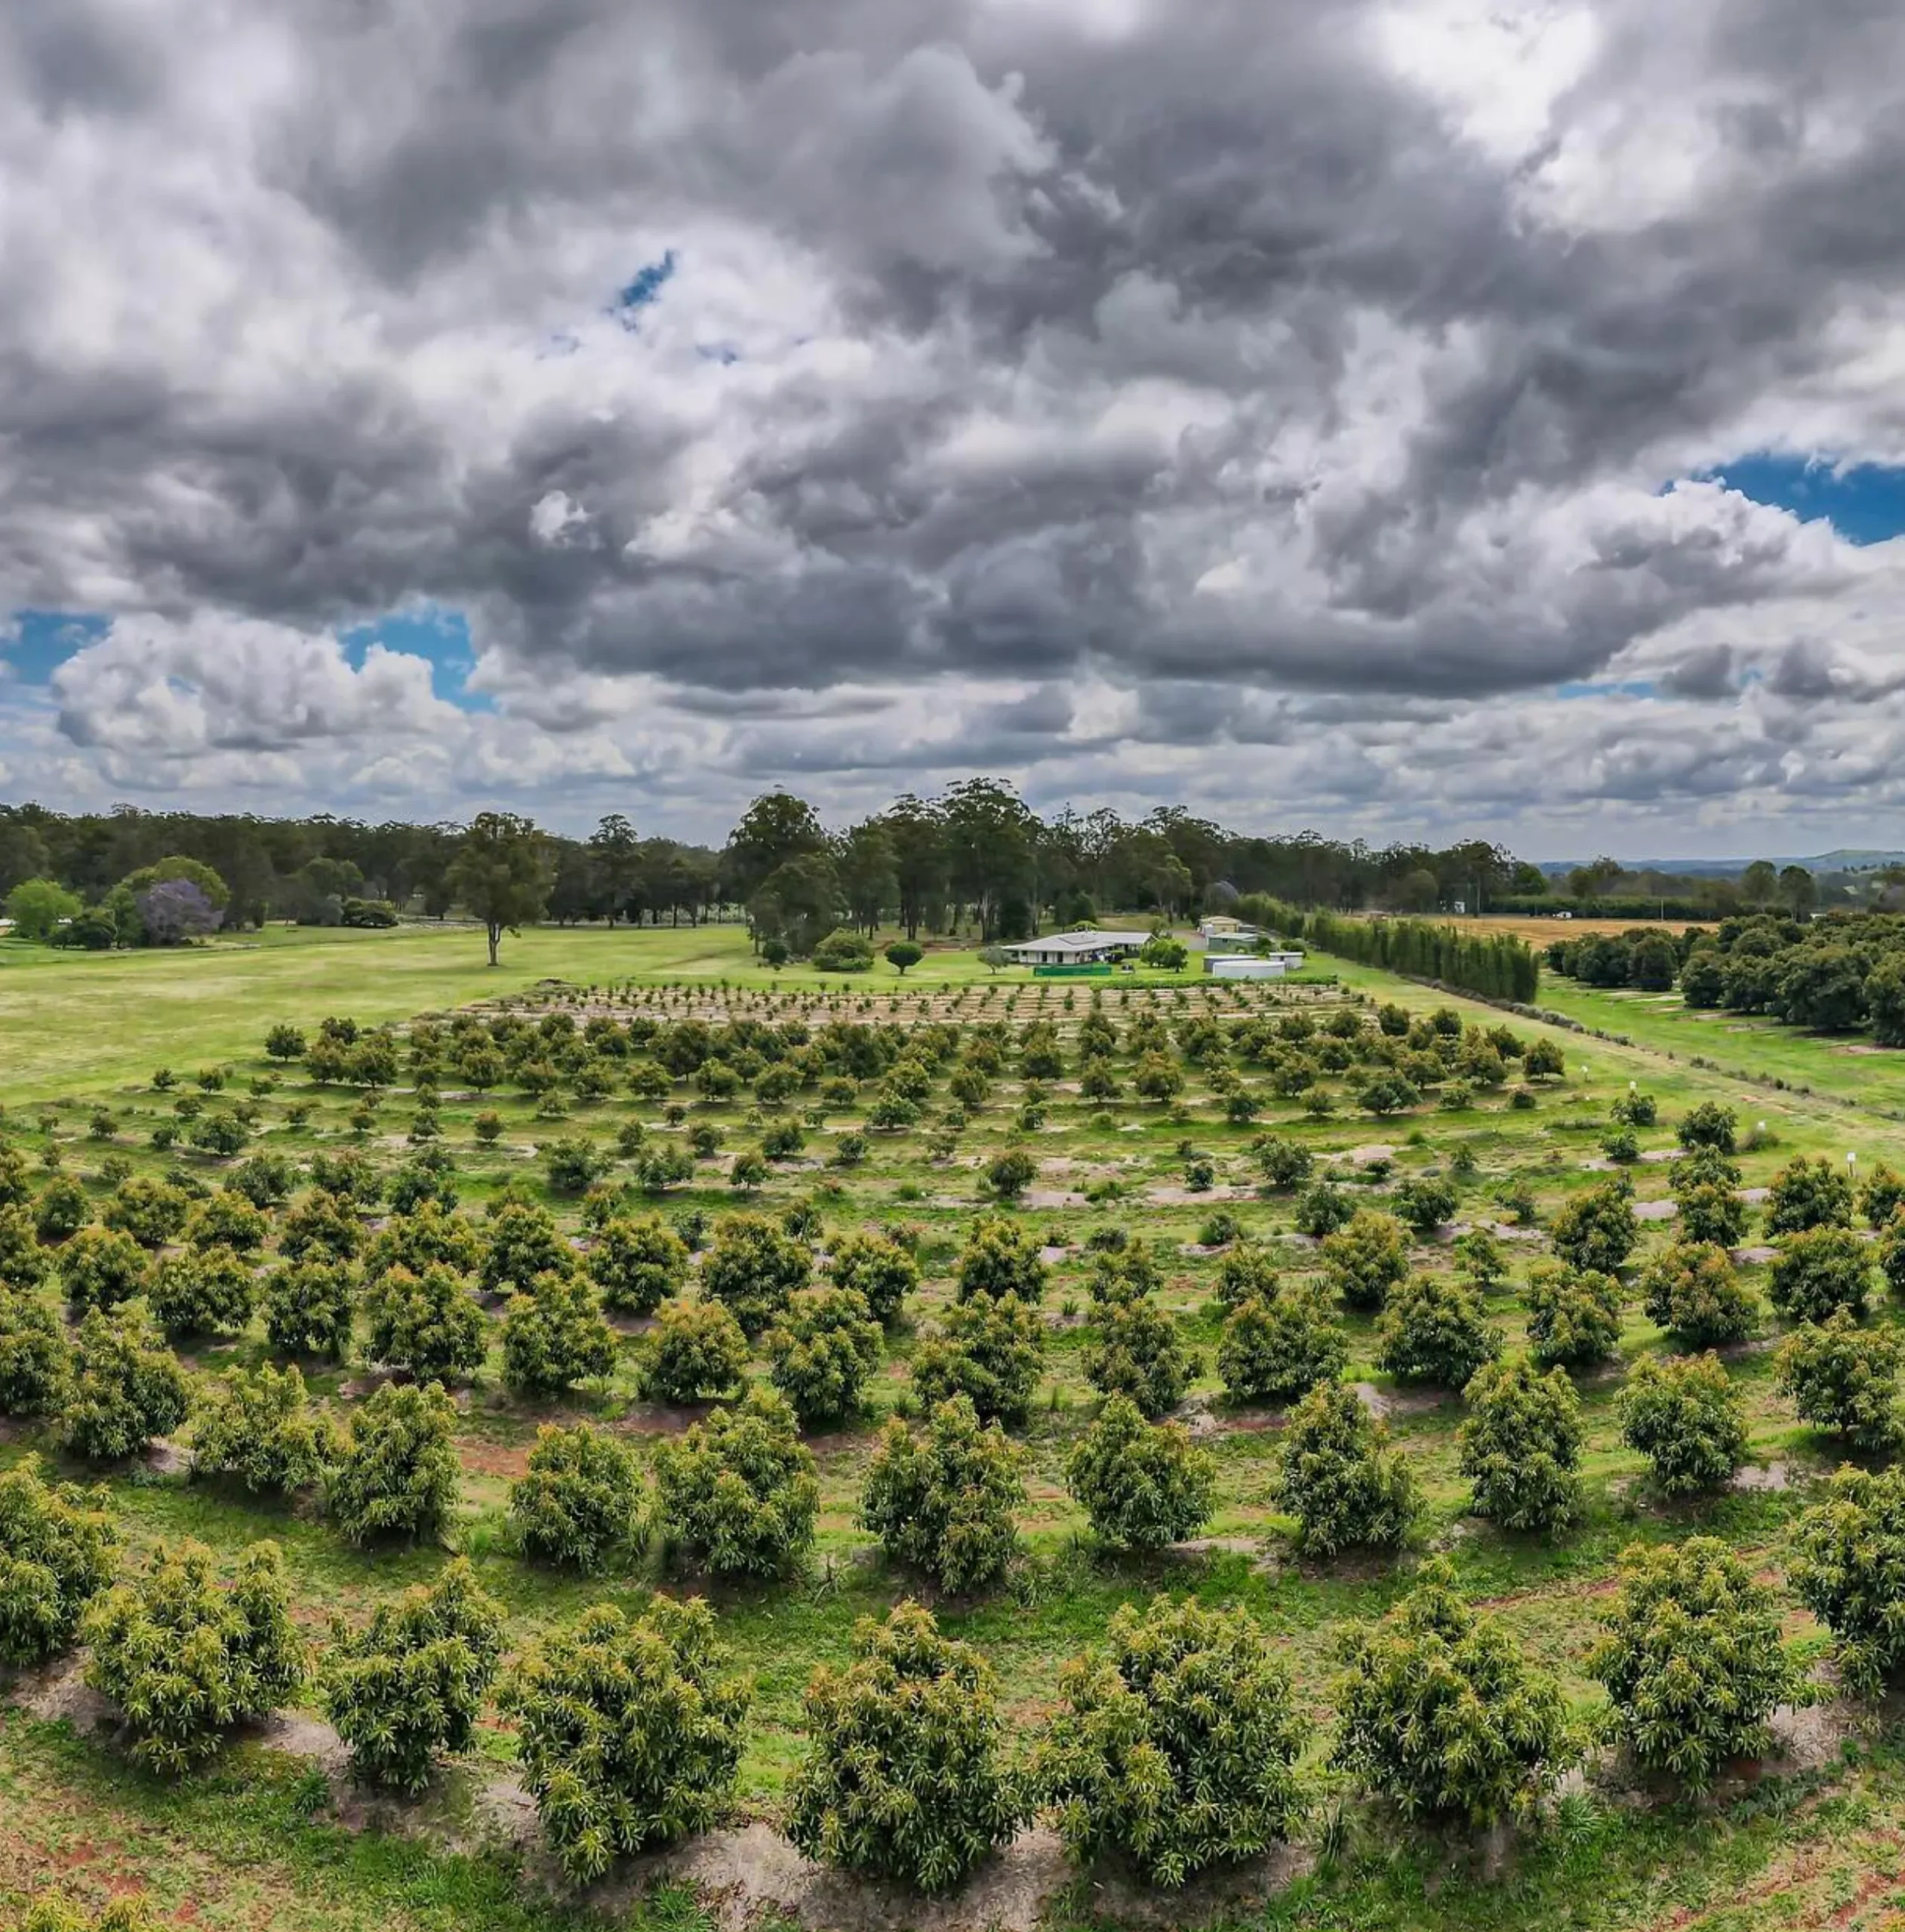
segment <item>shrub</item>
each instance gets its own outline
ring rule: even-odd
[[[64,1296],[75,1315],[94,1309],[104,1310],[132,1299],[142,1292],[147,1263],[144,1253],[128,1234],[91,1225],[78,1230],[60,1251],[57,1264]]]
[[[611,1553],[632,1540],[641,1500],[642,1481],[635,1457],[616,1437],[583,1423],[567,1428],[543,1425],[523,1475],[510,1488],[509,1520],[520,1548],[532,1559],[591,1572],[603,1568]]]
[[[965,1300],[977,1294],[1017,1296],[1021,1301],[1036,1304],[1043,1298],[1048,1275],[1036,1236],[1029,1230],[998,1217],[983,1217],[973,1224],[959,1258],[956,1276],[959,1300]]]
[[[277,1206],[289,1198],[294,1182],[290,1162],[278,1155],[256,1154],[232,1168],[226,1177],[222,1192],[236,1193],[261,1211]]]
[[[823,972],[857,973],[871,970],[874,957],[871,943],[861,934],[838,928],[819,941],[812,951],[811,962],[815,969]]]
[[[460,1471],[453,1441],[456,1409],[440,1383],[424,1386],[385,1384],[354,1412],[346,1442],[325,1478],[325,1510],[347,1540],[357,1545],[392,1537],[417,1540],[439,1534],[456,1505]]]
[[[547,1211],[529,1203],[506,1200],[488,1224],[487,1246],[479,1272],[479,1285],[485,1294],[497,1294],[519,1292],[543,1273],[568,1273],[574,1269],[577,1257]]]
[[[1508,1260],[1501,1243],[1488,1228],[1476,1227],[1460,1235],[1452,1245],[1457,1271],[1485,1291],[1506,1278],[1510,1271]]]
[[[368,1284],[363,1303],[369,1321],[368,1358],[429,1381],[475,1371],[482,1366],[487,1352],[488,1323],[460,1280],[445,1267],[428,1266],[420,1275],[402,1266],[392,1268]]]
[[[545,1832],[568,1878],[578,1883],[602,1878],[617,1860],[706,1829],[719,1817],[734,1779],[752,1688],[730,1672],[730,1655],[716,1641],[714,1615],[700,1599],[681,1603],[657,1595],[638,1617],[606,1602],[589,1607],[574,1626],[547,1637],[525,1654],[509,1679],[501,1701],[516,1724],[518,1752]]]
[[[1327,1556],[1350,1546],[1394,1547],[1405,1537],[1418,1506],[1416,1488],[1402,1453],[1389,1447],[1386,1426],[1371,1417],[1354,1391],[1339,1382],[1319,1385],[1292,1411],[1275,1481],[1279,1506],[1297,1521],[1297,1546],[1306,1552]]]
[[[1254,1245],[1240,1245],[1226,1256],[1217,1272],[1217,1299],[1225,1306],[1233,1309],[1249,1300],[1273,1302],[1279,1294],[1280,1278],[1270,1252]]]
[[[883,1429],[868,1469],[860,1511],[860,1524],[880,1540],[891,1559],[927,1574],[947,1592],[963,1592],[1001,1577],[1018,1546],[1014,1512],[1024,1500],[1025,1452],[1005,1437],[996,1423],[982,1425],[971,1402],[962,1395],[934,1407],[923,1429],[915,1431],[895,1417]]]
[[[512,1391],[533,1398],[560,1395],[583,1380],[611,1374],[617,1359],[617,1338],[600,1312],[591,1284],[574,1273],[543,1273],[512,1297],[502,1322],[503,1380]]]
[[[1639,1284],[1646,1314],[1685,1349],[1710,1349],[1746,1339],[1759,1324],[1758,1297],[1740,1279],[1725,1250],[1711,1243],[1679,1241],[1658,1253],[1642,1272]]]
[[[1763,1226],[1768,1237],[1822,1228],[1851,1228],[1854,1214],[1854,1192],[1851,1176],[1823,1155],[1814,1161],[1799,1155],[1775,1174],[1769,1189]]]
[[[1405,1278],[1408,1272],[1408,1248],[1399,1224],[1387,1214],[1365,1210],[1356,1211],[1346,1224],[1325,1237],[1322,1247],[1325,1267],[1335,1289],[1350,1308],[1372,1312],[1382,1308],[1390,1290]]]
[[[1632,1210],[1630,1189],[1623,1177],[1617,1177],[1574,1196],[1556,1213],[1550,1236],[1556,1254],[1568,1266],[1580,1270],[1614,1273],[1625,1263],[1639,1241],[1638,1229]]]
[[[106,1491],[44,1481],[37,1457],[30,1457],[0,1473],[0,1662],[17,1666],[36,1665],[72,1644],[87,1606],[110,1583],[119,1546]]]
[[[811,1255],[803,1244],[789,1237],[771,1220],[760,1216],[740,1214],[725,1217],[718,1225],[702,1268],[703,1294],[728,1306],[749,1337],[763,1332],[783,1309],[793,1292],[807,1285],[811,1271]]]
[[[23,1417],[57,1414],[65,1402],[73,1374],[72,1351],[56,1311],[34,1291],[0,1287],[0,1415]]]
[[[1801,1420],[1848,1438],[1853,1448],[1873,1454],[1898,1446],[1905,1433],[1897,1405],[1900,1343],[1890,1330],[1863,1331],[1842,1308],[1819,1326],[1808,1324],[1788,1336],[1776,1359],[1776,1385],[1792,1401]]]
[[[295,1366],[279,1371],[266,1364],[254,1369],[229,1368],[213,1381],[194,1422],[192,1468],[195,1476],[234,1477],[251,1493],[292,1494],[316,1484],[338,1447],[335,1432],[327,1418],[309,1406],[304,1379]]]
[[[349,1267],[338,1263],[312,1260],[283,1265],[266,1276],[261,1296],[266,1335],[272,1349],[282,1354],[303,1354],[342,1361],[350,1352],[355,1306],[355,1284]]]
[[[1399,1380],[1422,1381],[1451,1389],[1460,1390],[1483,1364],[1500,1354],[1502,1332],[1485,1319],[1480,1297],[1471,1286],[1446,1275],[1423,1275],[1411,1277],[1393,1291],[1378,1326],[1378,1366]]]
[[[1717,1538],[1695,1536],[1676,1546],[1632,1545],[1621,1554],[1621,1588],[1600,1617],[1605,1632],[1590,1656],[1587,1668],[1609,1693],[1614,1730],[1641,1764],[1652,1772],[1670,1772],[1691,1791],[1703,1791],[1729,1758],[1759,1755],[1770,1741],[1766,1721],[1776,1706],[1799,1694],[1801,1673],[1782,1641],[1779,1608],[1771,1592],[1757,1583],[1736,1554]]]
[[[126,1234],[143,1247],[155,1251],[177,1237],[185,1226],[191,1204],[183,1190],[167,1183],[143,1177],[135,1177],[121,1183],[106,1203],[100,1218],[107,1228]]]
[[[278,1546],[269,1542],[254,1543],[245,1551],[229,1583],[219,1580],[212,1552],[199,1543],[161,1544],[145,1573],[96,1597],[82,1620],[82,1634],[91,1648],[85,1681],[120,1708],[131,1739],[131,1755],[142,1767],[162,1776],[178,1776],[216,1754],[225,1731],[239,1722],[265,1717],[294,1694],[305,1679],[305,1646],[291,1619],[289,1589]]]
[[[257,1287],[251,1267],[229,1251],[216,1248],[203,1254],[189,1250],[156,1260],[148,1277],[147,1300],[151,1312],[169,1337],[242,1333],[251,1320]]]
[[[1445,1182],[1433,1178],[1414,1178],[1403,1183],[1396,1191],[1394,1199],[1397,1214],[1420,1239],[1429,1240],[1454,1216],[1458,1203],[1454,1189]]]
[[[894,1608],[882,1623],[863,1617],[854,1626],[854,1660],[844,1672],[823,1666],[815,1672],[805,1694],[805,1730],[810,1747],[791,1780],[785,1829],[792,1844],[810,1857],[850,1871],[903,1883],[928,1894],[951,1890],[986,1854],[1011,1839],[1028,1810],[1022,1782],[1005,1764],[1005,1730],[991,1667],[970,1647],[941,1637],[931,1613],[909,1601]]]
[[[1547,1263],[1532,1272],[1525,1296],[1531,1355],[1538,1367],[1586,1367],[1598,1364],[1613,1355],[1620,1340],[1623,1297],[1620,1281],[1611,1274],[1570,1269],[1559,1263]]]
[[[1155,1419],[1177,1407],[1198,1364],[1183,1346],[1175,1322],[1147,1293],[1125,1294],[1101,1303],[1097,1314],[1097,1340],[1084,1352],[1082,1364],[1086,1379],[1103,1394],[1128,1395],[1146,1417]]]
[[[690,1257],[685,1242],[657,1216],[651,1214],[638,1218],[614,1217],[602,1225],[583,1263],[584,1269],[600,1291],[603,1304],[609,1309],[639,1315],[651,1315],[665,1299],[677,1293],[688,1278]]]
[[[334,1617],[332,1644],[321,1674],[322,1707],[351,1754],[352,1773],[361,1783],[392,1787],[414,1795],[424,1788],[437,1757],[466,1752],[500,1656],[503,1624],[500,1607],[480,1586],[466,1558],[447,1564],[432,1585],[413,1586],[394,1602],[380,1604],[367,1626],[355,1633]]]
[[[1709,1101],[1695,1106],[1680,1122],[1676,1134],[1680,1145],[1685,1149],[1706,1148],[1729,1156],[1737,1150],[1737,1118],[1732,1109]]]
[[[1653,1480],[1662,1494],[1670,1496],[1688,1494],[1725,1485],[1745,1458],[1748,1438],[1739,1398],[1716,1355],[1708,1354],[1667,1360],[1645,1358],[1635,1366],[1621,1392],[1620,1406],[1623,1440],[1652,1464]]]
[[[884,1326],[897,1318],[906,1297],[917,1287],[921,1276],[919,1265],[912,1256],[896,1242],[885,1238],[859,1233],[848,1235],[833,1245],[829,1269],[836,1287],[860,1294],[865,1300],[873,1319]]]
[[[1362,1792],[1388,1801],[1408,1817],[1485,1829],[1509,1817],[1528,1818],[1553,1780],[1581,1755],[1562,1690],[1552,1678],[1531,1668],[1500,1621],[1473,1611],[1455,1594],[1453,1567],[1439,1557],[1424,1566],[1418,1586],[1374,1626],[1352,1626],[1339,1644],[1346,1668],[1334,1690],[1339,1727],[1331,1759]]]
[[[1113,1395],[1066,1458],[1066,1481],[1072,1495],[1085,1510],[1099,1543],[1113,1550],[1156,1551],[1191,1536],[1208,1518],[1215,1503],[1216,1469],[1209,1452],[1195,1447],[1181,1426],[1148,1423],[1137,1405],[1123,1395]]]
[[[842,1420],[858,1411],[866,1383],[881,1360],[882,1334],[863,1298],[856,1292],[835,1286],[800,1291],[791,1297],[780,1320],[764,1339],[772,1382],[786,1395],[803,1426]]]
[[[1780,1236],[1771,1268],[1768,1294],[1774,1308],[1790,1321],[1820,1322],[1839,1309],[1861,1318],[1867,1309],[1872,1272],[1872,1254],[1867,1243],[1849,1227],[1823,1226]]]
[[[959,1395],[970,1401],[980,1419],[1017,1424],[1026,1417],[1042,1369],[1045,1331],[1036,1314],[1014,1294],[981,1295],[945,1311],[938,1336],[927,1340],[915,1352],[911,1365],[914,1386],[921,1402],[930,1409]]]
[[[1836,1638],[1835,1658],[1842,1681],[1857,1696],[1877,1698],[1905,1666],[1905,1469],[1893,1467],[1877,1475],[1846,1467],[1834,1475],[1824,1500],[1805,1511],[1799,1519],[1787,1576],[1796,1595]]]
[[[1905,1178],[1882,1160],[1876,1163],[1857,1192],[1857,1208],[1870,1227],[1878,1232],[1890,1226],[1900,1207],[1905,1204]]]
[[[1557,1367],[1543,1375],[1526,1359],[1490,1363],[1480,1368],[1463,1391],[1469,1412],[1460,1432],[1460,1472],[1471,1482],[1473,1512],[1515,1532],[1557,1529],[1577,1518],[1583,1505],[1578,1468],[1583,1432],[1579,1396],[1564,1373]]]
[[[1303,1282],[1269,1300],[1253,1296],[1237,1306],[1225,1323],[1217,1360],[1229,1400],[1237,1404],[1292,1402],[1317,1386],[1337,1380],[1348,1361],[1348,1337],[1335,1319],[1326,1294],[1314,1283]]]
[[[1676,1193],[1680,1237],[1685,1241],[1712,1244],[1726,1249],[1737,1244],[1744,1238],[1748,1217],[1747,1204],[1731,1183],[1719,1179],[1693,1180],[1680,1185],[1677,1175]]]
[[[1029,1780],[1039,1801],[1058,1807],[1058,1829],[1072,1857],[1082,1863],[1109,1851],[1131,1859],[1150,1883],[1176,1887],[1208,1866],[1252,1857],[1288,1839],[1306,1810],[1298,1764],[1309,1727],[1293,1699],[1289,1676],[1248,1614],[1173,1602],[1161,1595],[1145,1611],[1125,1604],[1111,1619],[1107,1655],[1076,1658],[1063,1667],[1060,1706],[1032,1752]]]
[[[719,1302],[675,1300],[664,1303],[657,1312],[656,1324],[642,1343],[640,1379],[643,1392],[650,1400],[679,1404],[725,1395],[737,1388],[745,1375],[748,1358],[747,1340],[731,1312]]]
[[[143,1452],[154,1439],[168,1434],[184,1422],[190,1407],[189,1385],[184,1370],[139,1305],[128,1303],[107,1314],[94,1309],[82,1321],[75,1340],[73,1389],[63,1418],[65,1441],[75,1454],[92,1461],[118,1460]]]
[[[662,1441],[655,1451],[658,1519],[665,1538],[716,1577],[778,1577],[796,1567],[811,1543],[819,1493],[813,1456],[799,1440],[792,1411],[783,1398],[771,1390],[755,1387],[737,1405],[719,1408],[678,1439]]]

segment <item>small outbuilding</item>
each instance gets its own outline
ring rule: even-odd
[[[1279,980],[1303,970],[1304,955],[1294,951],[1257,953],[1206,953],[1204,968],[1207,976],[1226,980]]]

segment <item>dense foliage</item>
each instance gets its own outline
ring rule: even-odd
[[[1905,1469],[1893,1468],[1876,1475],[1848,1467],[1836,1474],[1823,1499],[1805,1512],[1798,1524],[1787,1577],[1798,1597],[1836,1638],[1835,1658],[1843,1681],[1858,1696],[1877,1697],[1905,1669]]]
[[[1150,1551],[1164,1548],[1193,1534],[1208,1518],[1215,1502],[1216,1469],[1210,1452],[1195,1447],[1182,1426],[1150,1423],[1131,1399],[1113,1394],[1069,1454],[1065,1467],[1068,1487],[1087,1515],[1097,1540],[1109,1549]]]
[[[718,1577],[783,1575],[801,1562],[812,1541],[819,1494],[813,1454],[799,1441],[794,1413],[783,1396],[757,1385],[737,1404],[719,1408],[678,1438],[663,1440],[657,1447],[657,1520],[669,1545]]]
[[[634,1454],[617,1438],[585,1423],[569,1427],[543,1425],[528,1459],[525,1474],[511,1486],[508,1505],[510,1526],[523,1552],[533,1559],[591,1572],[602,1569],[612,1553],[632,1540],[642,1492],[642,1476]]]
[[[460,1470],[454,1444],[456,1408],[440,1383],[426,1386],[384,1384],[356,1408],[337,1457],[325,1473],[325,1508],[346,1539],[358,1544],[392,1537],[422,1540],[439,1534],[456,1505]]]
[[[1556,1531],[1578,1518],[1584,1506],[1578,1467],[1583,1434],[1580,1398],[1563,1371],[1557,1367],[1543,1375],[1526,1359],[1491,1362],[1480,1368],[1464,1391],[1469,1411],[1460,1432],[1460,1471],[1472,1484],[1471,1506],[1475,1513],[1513,1531]]]
[[[1634,1365],[1622,1390],[1620,1406],[1623,1441],[1650,1461],[1654,1484],[1665,1496],[1685,1495],[1724,1486],[1747,1457],[1747,1434],[1740,1397],[1716,1355],[1711,1354],[1666,1360],[1646,1357]]]
[[[862,1525],[881,1540],[891,1560],[925,1574],[944,1590],[958,1594],[994,1581],[1002,1574],[1018,1548],[1015,1512],[1024,1501],[1025,1451],[1005,1436],[996,1423],[982,1424],[968,1398],[956,1396],[934,1407],[923,1427],[914,1430],[896,1417],[885,1426],[869,1466],[859,1511]]]
[[[1283,1437],[1275,1491],[1280,1508],[1296,1519],[1297,1546],[1306,1553],[1328,1556],[1352,1546],[1393,1547],[1405,1537],[1418,1508],[1418,1492],[1402,1453],[1390,1447],[1386,1426],[1371,1417],[1354,1390],[1339,1382],[1316,1387],[1292,1411]]]
[[[29,1457],[0,1473],[0,1663],[35,1665],[72,1644],[88,1605],[112,1580],[120,1541],[106,1491],[45,1481],[37,1457]]]

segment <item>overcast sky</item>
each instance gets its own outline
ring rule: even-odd
[[[718,838],[754,791],[783,781],[839,819],[974,771],[1015,778],[1038,805],[1177,802],[1251,828],[1499,836],[1525,854],[1717,854],[1905,842],[1905,26],[1898,0],[8,0],[0,44],[0,797],[442,817],[499,802],[569,828],[620,808],[644,829]]]

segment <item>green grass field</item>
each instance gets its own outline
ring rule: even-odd
[[[817,1202],[829,1230],[903,1220],[914,1227],[924,1275],[856,1426],[815,1439],[823,1495],[813,1565],[800,1582],[746,1589],[672,1575],[652,1549],[586,1582],[531,1567],[509,1549],[503,1512],[540,1422],[586,1414],[646,1444],[684,1420],[638,1399],[632,1361],[567,1404],[525,1403],[503,1388],[496,1351],[469,1388],[458,1429],[463,1501],[452,1537],[507,1609],[513,1647],[602,1596],[633,1604],[652,1587],[704,1588],[758,1692],[736,1797],[741,1817],[771,1821],[802,1743],[801,1692],[814,1664],[844,1658],[852,1623],[913,1590],[854,1524],[855,1503],[879,1423],[906,1400],[909,1358],[952,1298],[952,1266],[983,1195],[977,1164],[1022,1138],[1042,1170],[1017,1214],[1054,1251],[1045,1374],[1030,1423],[1023,1556],[1010,1587],[938,1606],[944,1627],[984,1651],[1017,1730],[1049,1709],[1059,1665],[1097,1641],[1114,1608],[1164,1589],[1252,1610],[1288,1663],[1305,1706],[1328,1720],[1336,1631],[1395,1601],[1423,1555],[1439,1551],[1586,1712],[1599,1696],[1582,1666],[1599,1602],[1625,1543],[1721,1534],[1777,1583],[1787,1534],[1839,1455],[1774,1390],[1770,1354],[1750,1344],[1728,1358],[1750,1419],[1753,1474],[1710,1502],[1660,1505],[1619,1434],[1614,1374],[1586,1377],[1587,1518],[1558,1540],[1508,1537],[1469,1515],[1456,1458],[1460,1400],[1400,1388],[1377,1369],[1373,1321],[1350,1315],[1350,1378],[1386,1410],[1427,1498],[1424,1518],[1399,1558],[1299,1561],[1268,1494],[1280,1417],[1227,1408],[1216,1371],[1217,1252],[1199,1239],[1217,1207],[1287,1257],[1286,1278],[1316,1265],[1290,1230],[1292,1196],[1259,1192],[1248,1143],[1263,1130],[1297,1138],[1373,1208],[1411,1175],[1452,1179],[1461,1221],[1508,1222],[1501,1197],[1525,1190],[1541,1220],[1604,1173],[1599,1142],[1611,1102],[1638,1085],[1660,1103],[1645,1150],[1664,1157],[1681,1114],[1719,1099],[1768,1136],[1741,1163],[1750,1188],[1798,1152],[1905,1164],[1905,1128],[1832,1084],[1833,1048],[1796,1038],[1747,1081],[1665,1056],[1651,1034],[1581,1009],[1577,1017],[1631,1035],[1627,1047],[1516,1020],[1517,1034],[1560,1041],[1568,1071],[1520,1111],[1497,1089],[1463,1109],[1370,1119],[1349,1103],[1322,1120],[1268,1093],[1256,1127],[1227,1123],[1196,1068],[1178,1105],[1088,1104],[1061,1080],[1036,1129],[1015,1123],[1024,1083],[1009,1069],[944,1159],[919,1128],[878,1134],[863,1165],[821,1167],[833,1135],[860,1126],[872,1088],[810,1130],[808,1151],[744,1201],[725,1184],[725,1160],[779,1115],[748,1097],[711,1107],[684,1083],[674,1100],[725,1134],[723,1154],[654,1204],[670,1215]],[[273,1073],[260,1048],[267,1026],[337,1013],[375,1023],[484,999],[560,1000],[542,982],[605,988],[669,1014],[717,1007],[749,1016],[1054,1020],[1068,1041],[1091,989],[992,977],[969,952],[937,952],[900,982],[765,971],[733,928],[675,933],[527,932],[490,973],[472,931],[274,934],[191,952],[97,960],[0,946],[1,1096],[16,1145],[104,1197],[103,1160],[215,1188],[222,1162],[150,1146],[198,1068],[229,1069],[223,1103]],[[475,1757],[388,1829],[366,1830],[313,1764],[239,1739],[210,1770],[170,1786],[134,1774],[109,1740],[32,1708],[0,1710],[0,1913],[47,1885],[91,1897],[132,1887],[180,1924],[297,1927],[689,1926],[713,1911],[680,1891],[552,1894],[521,1847],[487,1842],[472,1821],[472,1793],[509,1765],[508,1731],[486,1724]],[[1152,1906],[1155,1916],[1318,1928],[1881,1926],[1905,1903],[1905,1743],[1889,1712],[1833,1704],[1809,1747],[1733,1778],[1697,1807],[1602,1770],[1544,1827],[1489,1847],[1426,1838],[1354,1806],[1334,1859],[1245,1903]],[[1114,1226],[1145,1235],[1165,1262],[1162,1302],[1202,1361],[1183,1413],[1219,1467],[1217,1509],[1195,1546],[1143,1561],[1103,1556],[1065,1486],[1063,1461],[1097,1399],[1085,1376],[1091,1235]],[[306,1503],[279,1509],[140,1466],[106,1472],[134,1555],[187,1534],[230,1555],[260,1535],[282,1543],[312,1631],[440,1567],[442,1549],[351,1549]],[[537,1143],[580,1133],[608,1151],[627,1121],[666,1134],[663,1107],[619,1091],[549,1120],[509,1084],[478,1099],[446,1081],[440,1118],[466,1211],[477,1216],[506,1183],[528,1184],[574,1226],[577,1203],[543,1186]],[[258,1146],[299,1159],[352,1146],[395,1166],[415,1109],[407,1073],[359,1127],[352,1092],[312,1084],[295,1066],[258,1097]],[[1492,1026],[1501,1015],[1346,964],[1339,987],[1109,989],[1106,1008],[1121,1023],[1145,1004],[1230,1016],[1368,995]],[[1513,1238],[1514,1274],[1488,1303],[1512,1349],[1526,1334],[1520,1283],[1543,1244]],[[1079,1885],[1049,1906],[1054,1924],[1128,1917],[1130,1894]],[[192,1351],[196,1372],[268,1358],[257,1326]],[[341,1412],[362,1396],[366,1367],[358,1361],[313,1380]],[[1620,1348],[1628,1364],[1668,1345],[1630,1303]],[[0,1422],[0,1460],[53,1445],[44,1431]],[[1643,1204],[1668,1196],[1660,1158],[1632,1169]],[[1214,1164],[1214,1189],[1186,1187],[1183,1143]],[[1446,1241],[1413,1250],[1417,1270],[1450,1268]],[[1822,1635],[1792,1603],[1790,1629],[1817,1654]],[[493,1147],[472,1134],[485,1107],[504,1118]],[[1645,1249],[1671,1238],[1672,1223],[1648,1220]],[[171,1092],[149,1084],[160,1065],[181,1076]]]

